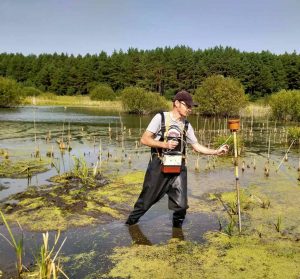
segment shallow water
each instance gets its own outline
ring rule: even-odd
[[[37,145],[43,157],[53,146],[55,162],[60,162],[59,167],[61,172],[68,171],[74,165],[72,156],[83,157],[90,164],[97,162],[100,140],[102,145],[102,160],[108,160],[107,171],[115,173],[124,173],[134,170],[145,170],[149,159],[149,148],[136,146],[141,134],[150,120],[151,116],[140,117],[132,115],[120,115],[114,112],[103,112],[96,108],[42,107],[25,107],[13,109],[0,109],[0,149],[7,149],[11,156],[11,160],[17,160],[32,157]],[[123,224],[124,220],[112,222],[108,224],[82,228],[75,228],[64,232],[61,239],[67,235],[67,241],[62,250],[63,255],[71,257],[80,253],[94,252],[91,263],[76,270],[71,261],[65,264],[64,270],[72,278],[83,278],[87,275],[97,271],[106,272],[112,266],[107,257],[115,246],[129,245],[134,241],[150,245],[167,242],[172,236],[200,242],[204,233],[209,230],[217,230],[219,226],[216,215],[212,213],[188,213],[183,231],[173,231],[171,224],[171,213],[168,209],[165,197],[143,216],[139,226],[130,230]],[[242,158],[249,166],[244,173],[240,172],[240,183],[242,188],[254,184],[264,185],[269,188],[275,175],[275,169],[279,164],[288,146],[278,145],[279,140],[279,133],[270,139],[270,148],[271,174],[269,178],[264,177],[263,165],[267,157],[268,147],[268,141],[261,131],[266,128],[266,122],[260,120],[254,123],[255,139],[246,141],[245,146],[246,152]],[[200,156],[199,171],[195,171],[195,164],[197,156],[189,152],[188,163],[188,177],[189,197],[191,202],[200,198],[204,193],[234,190],[235,182],[233,167],[231,160],[213,159],[212,157]],[[57,173],[56,169],[50,167],[49,171],[33,176],[30,181],[23,179],[0,178],[0,185],[5,187],[0,192],[0,200],[5,200],[9,195],[23,191],[29,186],[49,184],[48,179]],[[298,165],[298,149],[291,149],[289,160],[282,165],[277,175],[283,180],[298,186],[296,169]],[[0,237],[0,270],[15,270],[14,253],[4,239]],[[195,116],[188,118],[196,130],[205,128],[211,130],[212,135],[217,134],[216,129],[224,130],[224,121],[199,119]],[[25,232],[25,245],[27,245],[26,263],[30,263],[33,259],[33,248],[41,244],[41,233]],[[72,151],[61,153],[55,140],[62,136],[66,138],[69,133],[72,137],[71,145]],[[255,157],[257,161],[257,168],[255,171],[251,163]],[[47,143],[45,139],[50,130],[52,139]],[[250,120],[245,119],[242,125],[249,127]],[[6,230],[2,224],[0,232],[7,236]],[[124,132],[124,142],[122,147],[121,136]],[[111,140],[108,135],[109,126],[111,130]],[[132,159],[132,164],[128,163],[129,155]],[[287,171],[291,169],[295,169],[295,173]],[[14,228],[14,232],[18,233],[18,228]],[[268,122],[270,130],[272,124]]]

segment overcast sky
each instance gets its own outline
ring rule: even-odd
[[[95,54],[104,51],[110,54],[115,50],[122,50],[126,51],[131,47],[142,49],[152,49],[159,47],[185,45],[195,49],[205,49],[217,46],[230,46],[243,51],[249,51],[259,52],[263,50],[268,50],[276,54],[295,51],[300,54],[300,0],[0,0],[0,52],[31,54],[62,52],[69,54]]]

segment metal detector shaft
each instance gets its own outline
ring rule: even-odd
[[[237,145],[237,138],[236,131],[233,131],[234,143],[234,148],[235,166],[235,171],[236,185],[237,203],[238,216],[239,232],[241,232],[241,226],[242,228],[241,219],[240,200],[240,196],[239,181],[238,166],[238,162]]]

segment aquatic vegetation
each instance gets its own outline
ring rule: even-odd
[[[232,215],[236,215],[237,213],[237,204],[236,193],[234,192],[225,192],[223,193],[219,193],[211,194],[210,197],[211,200],[216,200],[220,202],[226,211],[230,216]],[[246,191],[242,189],[240,192],[240,200],[241,208],[245,210],[251,208],[253,204],[253,202],[250,197],[244,192]]]
[[[232,156],[233,154],[234,156],[234,144],[233,137],[221,135],[214,137],[213,145],[215,149],[216,148],[217,148],[221,146],[221,145],[225,143],[229,145],[229,150],[228,155]],[[243,152],[245,143],[242,136],[238,135],[237,138],[237,145],[238,155],[242,155],[240,154]]]
[[[57,176],[52,179],[57,185],[50,186],[30,187],[25,192],[14,195],[9,198],[13,201],[16,200],[19,202],[10,203],[9,199],[2,207],[7,214],[7,218],[12,221],[17,220],[28,229],[36,231],[58,230],[65,230],[73,226],[84,226],[96,223],[105,223],[117,219],[125,218],[131,208],[139,193],[143,177],[143,172],[133,172],[122,176],[111,177],[112,181],[109,181],[101,175],[97,176],[97,182],[94,187],[86,187],[82,185],[81,181],[68,174]]]
[[[68,256],[63,256],[61,259],[63,263],[68,263],[69,267],[69,274],[70,278],[76,277],[76,274],[78,278],[78,273],[84,269],[92,270],[96,268],[94,266],[95,262],[95,258],[100,257],[98,256],[96,251],[93,250],[86,253],[73,254]],[[90,277],[93,278],[101,278],[100,276],[98,277]],[[88,277],[83,277],[86,278]]]
[[[4,159],[8,159],[9,158],[9,154],[7,150],[5,149],[0,149],[0,157],[1,155]]]
[[[90,171],[87,165],[87,164],[86,160],[82,157],[78,158],[74,156],[73,155],[74,165],[74,166],[71,172],[73,176],[80,179],[83,185],[89,186],[93,186],[94,185],[94,181],[93,177],[90,173]]]
[[[203,244],[191,242],[179,241],[174,239],[170,240],[168,244],[149,246],[134,245],[130,247],[119,247],[114,249],[114,253],[111,258],[115,265],[106,276],[110,278],[184,278],[188,279],[193,278],[228,278],[229,273],[231,278],[282,278],[289,269],[289,278],[298,278],[300,267],[300,244],[285,240],[280,240],[275,242],[262,240],[256,237],[248,236],[235,236],[231,237],[218,233],[211,233],[206,235],[207,243]]]
[[[55,249],[57,244],[60,237],[60,231],[58,231],[57,235],[55,235],[54,243],[52,247],[53,248],[50,248],[49,239],[49,232],[43,233],[43,243],[40,249],[40,253],[38,258],[37,259],[37,263],[39,271],[39,278],[50,278],[57,279],[59,274],[62,274],[65,278],[69,278],[68,277],[64,272],[61,267],[60,262],[58,258],[59,253],[66,240],[66,238],[63,240],[60,246],[55,253]]]
[[[46,159],[42,159],[34,158],[33,159],[27,160],[20,160],[15,162],[9,159],[4,160],[0,162],[0,177],[19,178],[25,178],[30,177],[38,173],[44,172],[48,170],[49,170],[49,166],[50,160]]]
[[[18,241],[13,234],[11,229],[2,211],[0,209],[0,214],[2,219],[9,234],[11,240],[10,240],[0,233],[1,236],[14,248],[16,255],[17,261],[16,265],[18,274],[20,276],[23,270],[22,258],[23,256],[24,251],[23,238],[23,233],[22,228],[18,222],[19,227],[21,230],[21,237]]]
[[[276,229],[277,232],[281,232],[282,230],[282,220],[281,216],[278,216],[277,219],[277,221],[274,225]]]
[[[299,144],[300,136],[300,127],[290,127],[287,129],[287,133],[289,142],[293,141],[292,140],[296,139],[296,140],[295,144]]]

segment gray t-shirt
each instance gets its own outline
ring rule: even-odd
[[[165,112],[164,111],[166,131],[168,129],[167,133],[166,134],[167,137],[181,137],[184,129],[184,120],[180,120],[176,121],[169,112]],[[162,135],[161,130],[161,122],[162,118],[160,113],[157,113],[152,119],[147,128],[147,131],[149,131],[156,135],[155,140],[159,140],[160,139]],[[186,135],[186,139],[187,143],[192,144],[194,144],[198,142],[193,129],[190,123],[189,122]]]

